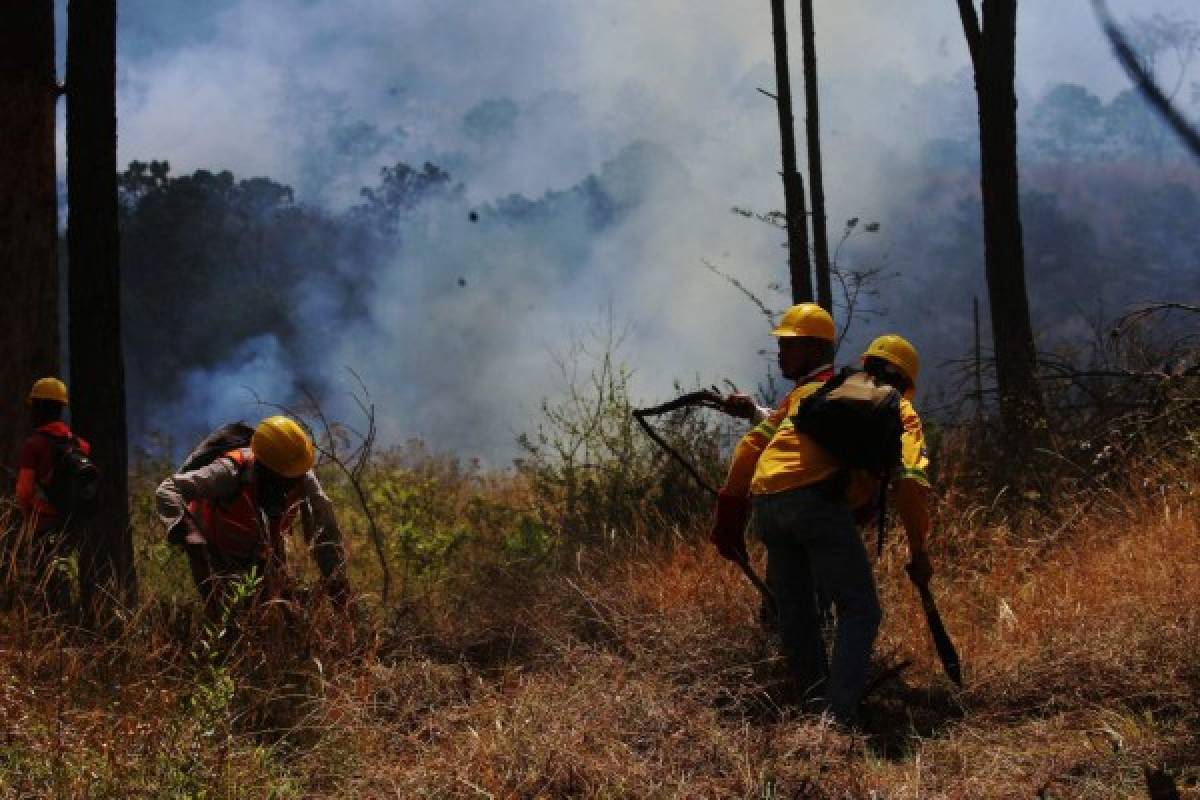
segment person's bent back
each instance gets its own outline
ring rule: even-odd
[[[261,421],[247,446],[230,448],[199,468],[177,473],[163,480],[156,492],[157,511],[168,532],[168,540],[184,549],[198,590],[210,611],[215,611],[231,579],[255,569],[264,581],[263,590],[272,597],[286,588],[285,534],[298,518],[334,605],[344,611],[349,600],[345,551],[333,506],[312,469],[316,451],[307,433],[289,417],[277,416]]]

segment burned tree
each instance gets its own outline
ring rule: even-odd
[[[812,233],[817,302],[832,313],[832,294],[830,256],[828,246],[820,137],[818,85],[815,39],[815,27],[812,0],[801,0],[802,36],[806,110],[806,133],[812,215]]]
[[[7,485],[29,420],[23,398],[35,379],[60,372],[57,255],[57,204],[54,136],[57,89],[54,56],[54,4],[48,0],[26,0],[8,4],[0,15],[0,184],[0,261],[6,298],[5,311],[0,317],[0,340],[6,344],[0,367],[0,465],[0,485]]]
[[[1016,0],[982,0],[982,24],[972,0],[956,0],[974,72],[979,114],[982,195],[986,278],[991,319],[1001,417],[1007,431],[1017,445],[1033,441],[1043,428],[1044,412],[1036,371],[1036,356],[1026,286],[1018,188],[1017,135],[1015,76]]]
[[[780,127],[789,270],[793,303],[811,301],[813,297],[808,238],[804,182],[797,166],[787,47],[786,18],[783,0],[771,0],[776,73],[776,94],[772,96],[776,102]]]
[[[70,367],[74,392],[72,420],[77,431],[92,442],[94,458],[105,475],[99,512],[91,527],[100,544],[99,575],[114,575],[125,601],[133,600],[136,587],[129,520],[125,387],[121,332],[116,145],[115,65],[116,55],[116,0],[71,0],[68,7],[67,75],[67,139]]]

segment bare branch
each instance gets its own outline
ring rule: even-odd
[[[724,272],[706,259],[702,259],[702,264],[713,273],[724,279],[728,282],[752,301],[767,320],[769,326],[774,327],[776,314],[765,306],[762,300],[758,297],[736,278]]]
[[[1166,121],[1196,158],[1200,158],[1200,135],[1175,107],[1151,75],[1112,17],[1104,0],[1092,0],[1094,11],[1122,66],[1144,96]],[[959,0],[960,6],[965,2],[970,4],[970,0]]]
[[[1126,329],[1131,325],[1154,314],[1176,310],[1192,313],[1200,313],[1200,306],[1171,302],[1155,302],[1126,313],[1119,318],[1111,331],[1110,336],[1115,339],[1123,335]]]
[[[373,405],[368,407],[355,395],[356,400],[367,417],[367,434],[362,437],[362,444],[356,451],[354,465],[337,450],[337,425],[329,420],[317,398],[305,387],[301,386],[300,390],[307,404],[309,415],[315,418],[320,426],[320,434],[313,436],[315,447],[322,458],[333,464],[346,476],[366,519],[373,546],[380,565],[382,577],[381,600],[386,607],[390,596],[391,577],[382,535],[362,484],[362,478],[375,439],[376,425]],[[259,405],[278,410],[295,419],[303,420],[304,415],[282,404],[265,401],[252,389],[246,386]],[[366,395],[366,390],[359,378],[360,385]],[[345,426],[339,426],[344,430],[350,430]],[[351,374],[358,378],[352,370]]]

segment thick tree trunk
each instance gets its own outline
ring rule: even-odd
[[[1036,373],[1036,354],[1027,295],[1019,201],[1015,80],[1016,0],[984,0],[982,27],[976,17],[972,0],[959,0],[959,8],[974,66],[979,109],[981,172],[985,250],[985,268],[1002,420],[1014,444],[1028,444],[1044,438],[1044,410]]]
[[[105,478],[100,514],[94,522],[93,533],[100,543],[102,573],[109,568],[116,577],[122,601],[132,602],[136,591],[128,501],[127,443],[124,368],[121,333],[115,103],[116,0],[71,0],[68,7],[67,79],[67,132],[69,292],[69,337],[74,398],[72,419],[79,433],[92,441],[95,459]]]
[[[60,374],[60,352],[57,260],[57,203],[55,157],[55,109],[57,93],[54,52],[54,14],[52,0],[25,0],[6,4],[0,15],[0,188],[0,271],[5,299],[4,312],[0,316],[0,338],[5,350],[0,362],[0,474],[0,490],[10,494],[19,444],[27,433],[28,413],[23,399],[36,378]]]
[[[830,265],[828,246],[819,119],[818,79],[815,40],[815,27],[812,0],[801,0],[803,59],[806,106],[806,132],[812,216],[812,233],[817,302],[824,308],[832,313],[833,308]]]
[[[781,136],[783,175],[787,229],[788,257],[793,303],[807,302],[813,299],[807,228],[807,217],[803,179],[797,168],[796,152],[787,45],[786,20],[783,0],[772,0],[773,35],[776,67],[776,98]]]

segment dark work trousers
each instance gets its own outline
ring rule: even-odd
[[[823,698],[828,709],[841,723],[854,724],[857,720],[857,707],[865,686],[871,653],[882,615],[869,558],[851,513],[839,492],[830,492],[826,486],[813,486],[753,498],[757,526],[768,552],[767,581],[777,601],[779,632],[787,660],[800,689],[809,699]],[[826,656],[819,595],[830,599],[836,616],[832,662]]]

